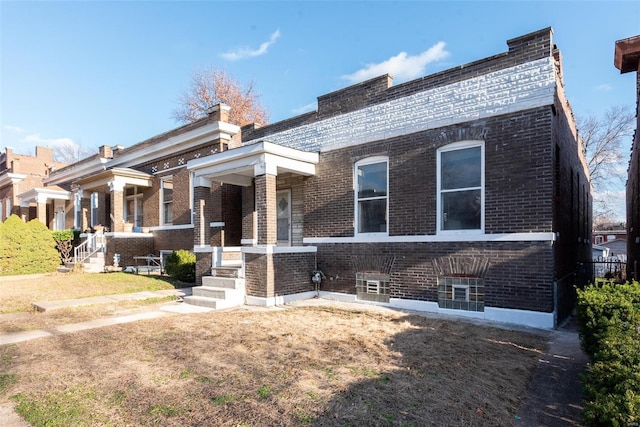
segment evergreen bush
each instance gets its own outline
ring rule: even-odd
[[[38,220],[33,220],[25,224],[18,216],[12,214],[4,223],[0,229],[0,275],[13,275],[39,273],[55,271],[59,263],[59,255],[51,231]]]
[[[592,360],[583,376],[584,392],[584,418],[587,425],[600,426],[617,426],[638,425],[640,421],[640,283],[634,282],[621,285],[606,284],[601,287],[591,286],[578,291],[578,304],[577,311],[583,347]]]
[[[181,281],[189,283],[195,282],[195,274],[196,256],[187,250],[177,250],[168,256],[165,262],[165,270],[169,276]]]

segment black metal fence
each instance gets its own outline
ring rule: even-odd
[[[626,269],[626,259],[615,257],[599,257],[590,262],[582,263],[589,268],[585,270],[591,270],[591,276],[589,282],[592,283],[611,282],[622,283],[627,280]]]

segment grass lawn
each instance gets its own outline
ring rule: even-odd
[[[32,426],[154,426],[295,426],[299,425],[348,426],[511,425],[540,352],[544,349],[544,339],[534,335],[459,322],[427,318],[395,312],[381,313],[364,310],[349,311],[325,307],[228,311],[174,316],[0,346],[0,405],[11,401]]]
[[[121,273],[97,274],[67,273],[52,273],[33,277],[25,276],[0,277],[0,314],[23,312],[31,311],[33,302],[48,300],[51,301],[116,294],[177,288],[190,285],[177,282],[165,276],[150,276]]]

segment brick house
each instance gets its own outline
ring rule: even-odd
[[[36,217],[36,209],[41,208],[39,218],[52,229],[59,229],[64,228],[63,219],[64,202],[54,202],[54,197],[58,197],[60,189],[56,188],[48,188],[45,193],[43,180],[47,178],[52,169],[63,167],[65,163],[55,162],[52,148],[38,146],[35,150],[35,156],[15,153],[12,148],[6,148],[4,152],[0,152],[0,221],[4,221],[12,214],[21,215],[21,211],[25,212],[24,219]],[[32,192],[37,188],[43,189],[39,207],[25,197],[23,209],[21,209],[22,195]]]
[[[636,129],[631,151],[626,189],[627,227],[627,277],[631,279],[640,280],[640,137],[638,133],[640,125],[640,35],[617,41],[615,45],[614,65],[623,73],[636,72]]]
[[[213,107],[208,117],[127,148],[101,147],[99,154],[53,172],[46,183],[69,192],[65,226],[83,229],[106,225],[107,265],[115,252],[121,255],[120,265],[134,264],[133,256],[187,248],[197,253],[197,285],[192,303],[216,305],[231,285],[242,293],[238,302],[266,306],[314,296],[450,314],[543,327],[553,327],[573,308],[573,279],[577,263],[591,258],[591,189],[570,106],[565,98],[560,54],[552,42],[552,30],[548,28],[507,41],[509,51],[395,86],[388,74],[318,97],[318,110],[266,126],[248,125],[241,129],[228,123],[225,106]],[[236,268],[232,278],[215,278],[231,264]],[[323,280],[315,285],[312,276]]]
[[[114,254],[119,254],[119,266],[136,265],[134,257],[152,254],[157,256],[179,249],[192,249],[194,240],[192,210],[193,201],[192,178],[186,167],[188,161],[239,145],[233,138],[239,131],[239,127],[226,122],[229,109],[224,106],[217,106],[209,110],[208,117],[156,136],[127,148],[102,146],[97,154],[52,172],[46,180],[46,187],[35,191],[31,197],[36,199],[50,188],[59,188],[66,199],[65,227],[89,232],[81,237],[96,238],[93,232],[97,230],[106,239],[101,243],[106,249],[106,266],[112,265]],[[228,234],[228,240],[236,239],[239,246],[239,235]],[[239,194],[239,190],[231,189],[230,199]],[[230,218],[226,221],[232,224],[234,219]]]
[[[188,162],[194,181],[196,246],[199,280],[218,260],[215,255],[221,240],[207,227],[197,226],[199,216],[205,224],[210,219],[198,206],[218,182],[242,187],[242,252],[247,303],[269,305],[315,295],[310,277],[318,269],[325,278],[318,289],[323,297],[386,304],[394,307],[438,312],[552,328],[573,308],[573,276],[578,262],[591,260],[592,193],[570,106],[565,98],[560,54],[552,41],[552,32],[549,28],[507,41],[507,52],[392,87],[390,76],[385,75],[318,97],[318,110],[266,126],[243,126],[241,147]]]

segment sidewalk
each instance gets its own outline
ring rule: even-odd
[[[157,310],[144,312],[125,316],[97,319],[84,322],[57,326],[46,330],[34,330],[12,333],[0,334],[0,345],[8,345],[39,338],[75,332],[142,320],[151,319],[178,314],[207,312],[212,309],[178,303],[168,303]],[[69,307],[76,307],[104,303],[110,303],[131,300],[143,300],[153,298],[161,298],[173,295],[180,297],[191,295],[191,288],[152,291],[75,299],[33,303],[38,311],[49,311]]]
[[[547,340],[549,347],[547,352],[540,357],[538,366],[534,373],[524,400],[517,412],[515,419],[515,426],[582,426],[582,384],[579,378],[589,360],[585,353],[581,349],[577,326],[574,319],[570,319],[557,330],[552,331]]]

